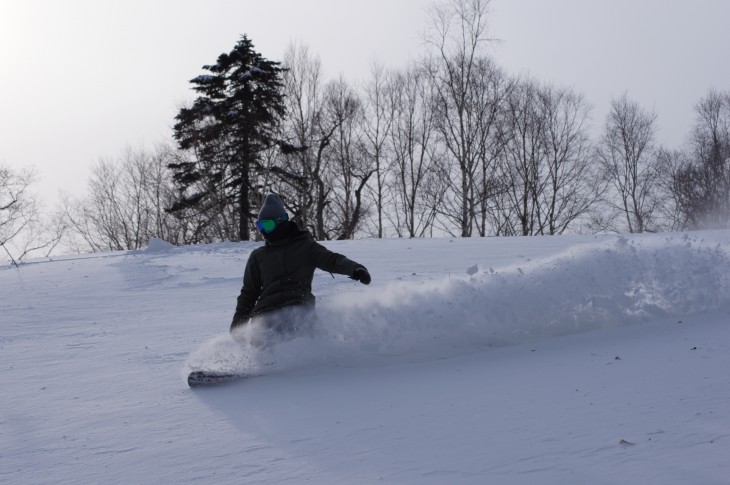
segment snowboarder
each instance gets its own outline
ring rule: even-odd
[[[244,273],[243,283],[231,325],[231,333],[236,340],[242,341],[241,330],[248,325],[258,325],[265,331],[281,336],[287,336],[308,331],[313,323],[314,296],[311,289],[314,272],[316,268],[332,273],[346,275],[366,285],[371,282],[371,276],[364,266],[326,248],[315,241],[308,231],[300,230],[296,223],[290,221],[281,198],[275,194],[268,194],[258,214],[257,227],[265,239],[265,245],[254,250],[249,256]]]

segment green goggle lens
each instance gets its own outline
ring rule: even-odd
[[[283,216],[285,217],[280,217],[276,219],[263,219],[256,222],[257,229],[262,233],[269,233],[273,231],[281,222],[288,220],[288,216]]]
[[[265,219],[257,221],[257,227],[260,232],[265,233],[270,233],[275,229],[277,224],[275,220],[271,219]]]

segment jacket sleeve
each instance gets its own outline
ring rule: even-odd
[[[231,325],[231,330],[246,323],[250,317],[261,292],[261,281],[259,267],[253,252],[248,259],[244,273],[242,289],[237,299],[237,305]]]
[[[315,241],[311,241],[311,246],[309,258],[311,263],[317,268],[328,272],[340,274],[348,276],[352,276],[355,270],[363,265],[349,259],[342,254],[334,253]]]

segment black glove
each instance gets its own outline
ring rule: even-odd
[[[357,267],[351,277],[351,278],[364,284],[367,285],[371,282],[371,277],[369,273],[366,268],[362,267]]]

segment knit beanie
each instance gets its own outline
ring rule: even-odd
[[[281,217],[285,217],[287,215],[282,199],[276,194],[272,194],[268,194],[258,214],[258,220],[269,219],[273,219],[275,220]]]

